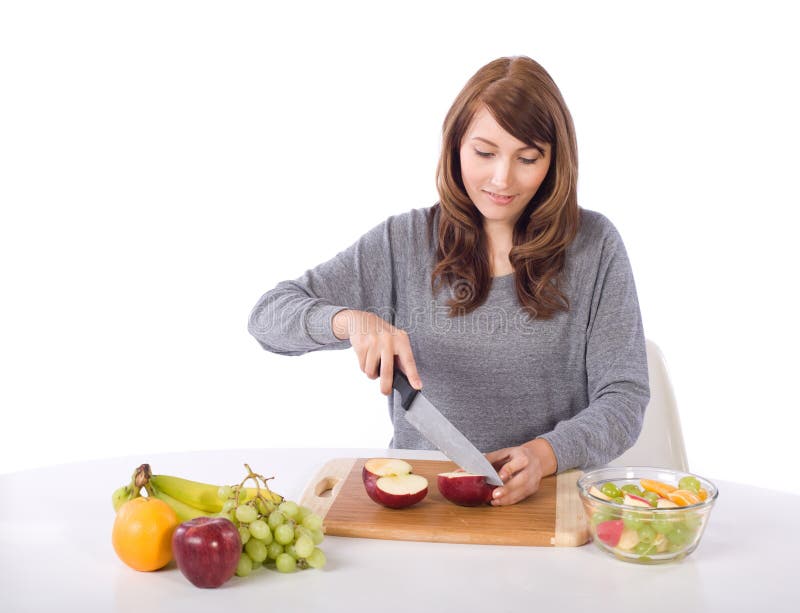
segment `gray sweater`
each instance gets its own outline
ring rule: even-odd
[[[248,330],[266,350],[285,355],[299,355],[310,351],[349,348],[351,343],[335,338],[331,323],[334,314],[346,308],[374,312],[408,334],[426,397],[483,452],[521,444],[538,437],[548,440],[556,455],[559,471],[605,464],[630,448],[639,434],[649,393],[644,336],[633,276],[622,240],[613,225],[601,214],[581,209],[581,229],[568,250],[562,286],[570,301],[570,312],[559,312],[550,320],[530,320],[515,296],[513,274],[493,278],[487,301],[467,316],[449,318],[446,303],[453,290],[445,285],[435,297],[430,286],[437,239],[438,211],[430,229],[426,208],[388,218],[338,255],[292,281],[284,281],[262,296],[251,313]],[[391,448],[432,449],[433,445],[405,421],[397,392],[388,401],[394,432]]]

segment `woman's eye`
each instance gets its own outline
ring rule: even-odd
[[[539,159],[537,158],[527,158],[521,157],[520,160],[522,163],[527,165],[529,164],[533,164]]]
[[[493,154],[489,152],[484,152],[477,149],[475,149],[475,153],[480,156],[486,158],[491,157]]]

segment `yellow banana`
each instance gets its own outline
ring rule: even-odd
[[[149,480],[151,484],[161,492],[196,509],[209,513],[220,513],[225,501],[219,498],[218,492],[221,486],[193,481],[169,475],[152,475]],[[279,495],[261,487],[261,494],[276,504],[280,503],[284,499]],[[253,499],[256,494],[256,488],[246,488],[245,501]]]
[[[275,504],[280,504],[284,499],[284,497],[277,493],[262,487],[260,490],[261,495],[269,501],[273,502]],[[256,488],[244,488],[245,494],[243,502],[249,501],[255,498],[258,491]]]
[[[219,487],[215,485],[202,483],[168,475],[152,475],[149,482],[160,491],[177,500],[204,512],[217,513],[221,511],[224,501],[219,499],[218,494]]]
[[[205,516],[209,517],[217,515],[216,513],[206,512],[176,499],[162,491],[158,489],[155,485],[151,483],[149,493],[156,498],[160,499],[171,507],[175,512],[180,522],[188,521],[197,517]]]

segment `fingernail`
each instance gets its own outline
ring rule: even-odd
[[[497,499],[498,498],[500,497],[501,493],[500,489],[498,488],[493,491],[493,498]]]

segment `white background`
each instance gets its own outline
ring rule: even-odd
[[[484,2],[411,3],[7,2],[0,4],[0,406],[0,472],[86,459],[194,449],[309,446],[383,447],[392,433],[378,384],[363,377],[352,350],[283,357],[265,353],[245,331],[249,311],[263,292],[336,254],[389,215],[435,203],[434,175],[443,117],[460,88],[479,67],[501,55],[526,54],[540,61],[557,81],[573,114],[580,145],[580,205],[602,212],[618,226],[633,262],[647,336],[662,346],[678,398],[691,468],[702,475],[797,492],[798,368],[797,282],[798,60],[796,22],[780,3]]]

